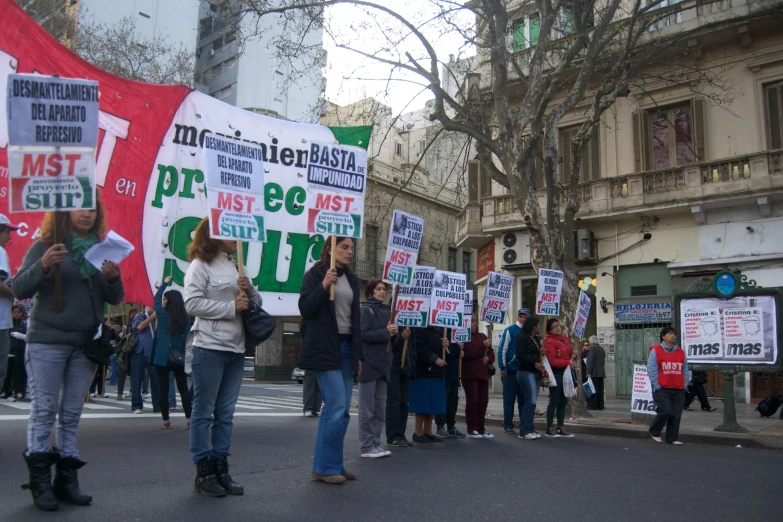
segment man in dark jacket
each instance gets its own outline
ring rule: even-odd
[[[445,376],[446,397],[447,411],[446,415],[436,415],[435,420],[437,428],[437,435],[446,438],[452,437],[457,438],[466,438],[465,434],[456,428],[456,417],[459,401],[459,359],[464,356],[457,343],[449,343],[446,359]]]
[[[534,431],[533,422],[541,373],[544,368],[540,360],[544,353],[539,336],[540,328],[538,319],[531,317],[525,320],[521,331],[516,340],[516,359],[518,363],[518,371],[516,377],[518,382],[523,404],[520,414],[520,425],[518,437],[527,440],[534,440],[540,438],[539,434]]]
[[[586,370],[588,378],[592,379],[595,389],[595,394],[587,400],[589,410],[604,410],[604,396],[605,364],[606,354],[604,349],[599,345],[597,336],[591,336],[589,339],[591,346],[587,357]]]

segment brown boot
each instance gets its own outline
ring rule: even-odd
[[[357,475],[353,473],[346,470],[342,470],[341,475],[346,478],[345,479],[349,481],[354,481],[358,479]]]
[[[329,475],[322,475],[311,471],[311,480],[315,480],[324,482],[330,484],[342,484],[347,480],[346,477],[341,474]]]

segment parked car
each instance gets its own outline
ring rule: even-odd
[[[295,368],[294,368],[292,372],[291,377],[292,380],[297,380],[298,384],[302,384],[304,379],[305,371],[297,367]]]

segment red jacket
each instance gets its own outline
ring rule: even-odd
[[[570,343],[567,336],[562,335],[546,334],[543,345],[546,350],[546,356],[553,370],[553,371],[562,370],[566,368],[570,365],[572,356],[572,351]]]
[[[495,354],[493,348],[484,346],[485,335],[481,333],[472,333],[470,342],[464,343],[463,349],[465,353],[462,366],[462,380],[489,380],[490,376],[486,364],[482,363],[482,359],[486,349],[486,354],[488,358],[488,364],[495,363]]]

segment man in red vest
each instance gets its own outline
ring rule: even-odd
[[[683,445],[678,439],[680,421],[685,401],[687,384],[690,379],[688,365],[685,353],[676,343],[676,330],[671,327],[664,327],[660,333],[661,343],[650,347],[647,365],[648,376],[651,382],[657,414],[649,428],[649,432],[653,440],[660,443],[662,430],[666,426],[666,444]]]

